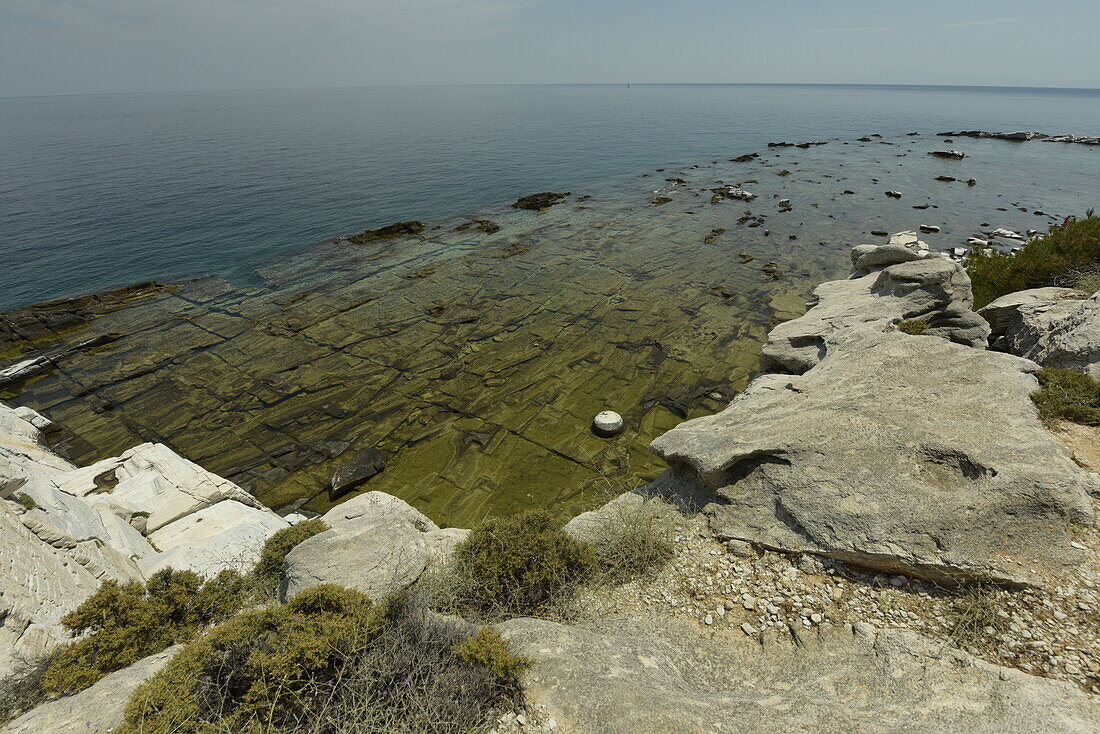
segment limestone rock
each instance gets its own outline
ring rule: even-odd
[[[1095,524],[1089,493],[1099,478],[1074,464],[1068,451],[1042,426],[1029,396],[1037,387],[1036,364],[1012,356],[970,348],[943,340],[892,332],[838,340],[824,360],[803,375],[766,375],[758,378],[720,414],[688,421],[655,440],[650,447],[673,467],[656,482],[663,492],[708,497],[712,527],[719,535],[782,550],[816,553],[863,565],[944,581],[970,577],[996,579],[1011,583],[1040,583],[1044,572],[1056,572],[1081,561],[1065,531],[1068,523]]]
[[[993,326],[991,348],[1028,358],[1044,366],[1071,369],[1091,374],[1095,378],[1100,379],[1100,293],[1088,298],[1083,292],[1061,288],[1041,288],[1009,294],[994,301],[979,311]]]
[[[859,273],[866,267],[886,265],[883,269],[850,279],[823,283],[814,290],[815,303],[804,316],[781,324],[772,330],[760,354],[763,371],[800,374],[813,367],[836,345],[845,341],[890,330],[894,324],[904,319],[922,319],[929,323],[926,335],[943,337],[969,346],[985,347],[989,327],[985,320],[970,310],[972,299],[969,276],[959,264],[941,257],[919,258],[911,247],[895,242],[879,247],[869,245],[853,248],[852,256]]]
[[[249,494],[231,482],[207,471],[178,455],[162,444],[147,443],[128,450],[120,456],[101,461],[73,472],[60,486],[61,490],[78,497],[85,497],[92,502],[107,502],[117,513],[148,512],[147,531],[152,532],[191,513],[225,500],[234,500],[260,509],[262,505]]]
[[[565,532],[578,540],[589,542],[595,541],[607,525],[626,514],[640,510],[645,500],[641,495],[633,492],[626,492],[606,503],[600,507],[573,517],[563,528]]]
[[[149,556],[139,564],[146,578],[162,568],[187,569],[208,577],[227,569],[245,572],[257,563],[264,542],[277,531],[289,527],[289,523],[268,510],[261,510],[230,499],[207,507],[158,529],[148,537],[162,553]]]
[[[543,706],[561,730],[610,734],[652,732],[675,734],[785,734],[791,732],[847,732],[853,734],[906,734],[917,731],[945,734],[964,731],[974,734],[1087,734],[1100,728],[1100,707],[1092,697],[1067,683],[1030,676],[1019,671],[992,665],[906,630],[884,630],[860,636],[839,629],[801,636],[799,645],[770,641],[762,645],[747,636],[701,639],[696,632],[672,627],[593,631],[542,620],[520,618],[496,626],[515,651],[536,661],[523,677],[527,705]]]
[[[64,553],[42,541],[23,525],[10,502],[0,500],[0,678],[11,675],[25,663],[36,659],[70,637],[59,624],[61,617],[74,609],[99,587],[99,579]]]
[[[77,731],[90,734],[106,734],[117,730],[123,722],[124,712],[130,696],[136,688],[157,673],[181,648],[177,646],[140,660],[128,667],[110,674],[85,690],[75,694],[48,702],[19,717],[5,727],[2,734],[45,734],[55,732]]]
[[[334,583],[359,590],[377,600],[418,580],[429,564],[443,561],[464,535],[461,531],[441,530],[428,518],[400,499],[381,492],[369,492],[351,499],[326,513],[323,518],[330,529],[301,543],[287,555],[284,565],[285,582],[279,593],[284,600],[307,588],[324,583]]]

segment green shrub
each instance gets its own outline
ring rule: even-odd
[[[509,652],[506,641],[494,635],[494,642],[483,631],[468,644],[466,625],[430,612],[419,594],[406,593],[389,603],[383,628],[354,667],[351,677],[341,685],[341,695],[329,708],[327,717],[311,719],[309,731],[355,734],[380,731],[389,734],[455,734],[486,731],[503,710],[511,710],[520,697],[517,678],[527,662]]]
[[[966,260],[966,268],[972,280],[976,309],[1003,295],[1020,290],[1049,286],[1064,285],[1074,286],[1082,282],[1081,274],[1094,273],[1100,266],[1100,219],[1090,210],[1084,219],[1073,221],[1064,226],[1053,227],[1048,234],[1039,239],[1033,239],[1014,253],[1001,252],[989,247],[974,247]]]
[[[495,631],[487,626],[474,635],[453,646],[454,653],[459,659],[484,667],[500,685],[516,685],[520,675],[533,663],[529,659],[515,655],[509,650],[508,643]]]
[[[381,733],[392,734],[452,734],[485,730],[497,713],[517,695],[515,679],[527,662],[510,654],[503,640],[482,632],[467,645],[463,625],[431,613],[408,593],[377,607],[362,593],[325,584],[300,593],[284,605],[250,610],[220,625],[188,645],[154,677],[137,689],[129,702],[123,731],[146,734],[206,734],[215,732],[345,734]]]
[[[25,493],[17,493],[13,498],[16,502],[22,506],[27,511],[35,510],[38,506],[34,499]]]
[[[88,635],[59,649],[42,676],[42,689],[48,693],[68,693],[86,688],[104,676],[179,642],[189,639],[202,627],[219,621],[238,611],[244,604],[246,582],[237,572],[225,571],[204,584],[203,579],[193,572],[165,569],[152,576],[145,585],[134,583],[124,585],[112,580],[104,581],[99,590],[60,621],[74,635]]]
[[[1047,422],[1060,419],[1092,426],[1100,426],[1100,384],[1089,375],[1070,370],[1047,367],[1041,370],[1038,375],[1040,389],[1030,396],[1038,408],[1041,419]]]
[[[329,529],[321,518],[314,518],[280,530],[267,539],[262,549],[260,558],[252,573],[258,591],[269,596],[274,596],[283,579],[283,565],[286,555],[295,547],[309,538]]]
[[[908,319],[899,322],[896,327],[901,332],[912,335],[920,335],[925,333],[929,327],[929,323],[921,319]]]
[[[42,678],[52,659],[52,656],[46,656],[36,661],[24,665],[0,681],[0,727],[23,713],[32,709],[45,701],[48,695],[42,686]]]
[[[563,599],[574,586],[591,575],[597,565],[591,546],[573,539],[562,530],[548,512],[535,511],[504,519],[490,519],[475,529],[456,549],[452,571],[456,587],[454,601],[460,609],[491,616],[534,614]]]
[[[226,731],[239,732],[298,731],[310,711],[334,696],[349,671],[348,665],[378,631],[382,617],[364,594],[330,585],[322,585],[301,592],[284,605],[249,610],[225,622],[188,645],[159,672],[135,691],[127,706],[123,731],[157,734]]]

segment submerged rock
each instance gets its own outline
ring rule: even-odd
[[[933,151],[928,154],[937,157],[947,159],[960,160],[966,157],[963,152],[955,150],[947,150],[945,151]]]
[[[426,228],[422,222],[414,220],[396,223],[375,229],[365,231],[347,238],[349,242],[356,244],[364,244],[383,239],[387,239],[407,235],[418,235]]]
[[[548,208],[555,205],[568,196],[571,192],[560,193],[548,192],[535,194],[522,197],[511,205],[513,208],[525,210],[532,210],[536,211]]]
[[[358,487],[385,469],[388,454],[377,449],[369,447],[358,451],[353,458],[340,465],[333,474],[328,491],[329,501],[332,502]]]
[[[472,229],[487,234],[494,234],[500,231],[501,227],[491,220],[485,219],[478,219],[458,225],[455,229],[457,231],[466,231]]]

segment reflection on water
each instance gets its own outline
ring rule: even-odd
[[[64,444],[77,462],[89,462],[143,441],[161,441],[212,471],[228,476],[276,507],[307,497],[309,509],[326,509],[325,487],[335,467],[366,446],[389,455],[387,468],[364,486],[404,497],[439,522],[465,526],[484,516],[543,506],[571,515],[598,502],[604,493],[637,483],[662,469],[646,448],[647,442],[685,418],[718,411],[752,376],[760,345],[770,326],[800,313],[814,283],[847,272],[849,246],[872,240],[874,230],[896,231],[933,223],[943,230],[926,238],[936,249],[956,246],[976,231],[998,227],[1043,229],[1058,217],[1083,211],[1100,167],[1100,155],[1082,146],[966,140],[954,143],[970,155],[962,162],[933,159],[926,152],[944,145],[942,138],[906,138],[767,150],[751,162],[718,161],[645,174],[629,189],[581,191],[539,214],[498,207],[429,226],[420,234],[360,244],[328,242],[262,270],[262,286],[237,290],[216,279],[197,280],[142,300],[61,338],[68,343],[109,332],[124,338],[62,361],[61,368],[0,396],[42,411],[69,429]],[[588,430],[592,416],[606,408],[624,414],[628,429],[615,439],[598,438]],[[720,184],[739,184],[758,196],[748,203],[713,196]],[[941,175],[978,179],[976,186],[934,180]],[[471,219],[490,220],[500,227],[461,227]],[[53,351],[58,341],[44,341],[32,348]],[[886,190],[902,191],[900,201],[885,197]]]

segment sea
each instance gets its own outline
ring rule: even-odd
[[[887,136],[963,129],[1034,130],[1050,133],[1100,134],[1100,90],[921,86],[621,85],[395,87],[129,94],[0,98],[0,310],[150,279],[167,280],[211,273],[240,286],[257,281],[257,269],[327,238],[403,220],[451,217],[541,191],[613,192],[641,172],[755,151],[773,141],[851,138],[875,133]],[[1000,175],[1014,176],[1010,165]]]

